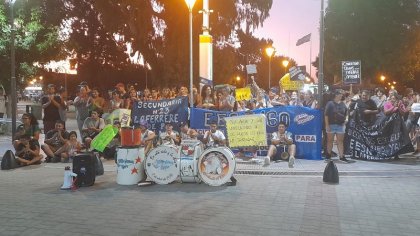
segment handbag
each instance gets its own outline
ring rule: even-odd
[[[333,161],[331,159],[326,166],[323,175],[323,182],[330,183],[339,183],[339,175],[337,167]]]

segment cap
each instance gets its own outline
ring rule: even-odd
[[[48,84],[47,87],[49,88],[54,87],[55,89],[55,85],[53,84]]]
[[[85,81],[83,81],[78,85],[83,85],[84,86],[89,84]]]
[[[269,90],[273,93],[276,93],[276,95],[279,91],[279,89],[275,87],[273,87]]]
[[[117,83],[115,87],[124,87],[124,84],[122,83]]]

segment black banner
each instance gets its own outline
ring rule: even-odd
[[[349,154],[352,158],[368,160],[384,160],[393,158],[396,155],[402,154],[415,151],[411,143],[408,132],[406,128],[403,120],[400,114],[395,113],[395,114],[385,118],[378,124],[371,126],[366,126],[361,122],[354,119],[350,119],[347,129],[344,146],[346,147],[346,154]]]
[[[361,61],[342,61],[342,75],[343,83],[346,84],[360,84],[361,82]]]

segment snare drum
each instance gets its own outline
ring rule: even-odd
[[[142,181],[146,180],[146,175],[144,165],[144,158],[145,156],[143,147],[139,148],[134,148],[119,147],[117,150],[117,183],[121,185],[134,185]]]
[[[151,150],[148,154],[145,163],[145,169],[148,177],[149,177],[155,182],[159,184],[168,184],[176,180],[179,174],[179,170],[177,162],[178,158],[178,150],[172,147],[163,145]]]
[[[197,140],[183,140],[180,147],[179,154],[180,178],[182,182],[195,182],[199,183],[201,181],[198,175],[198,160],[203,151],[201,142]]]
[[[233,152],[229,148],[225,147],[215,147],[207,149],[203,152],[198,161],[198,167],[199,175],[202,181],[211,186],[220,186],[228,182],[233,175],[235,170],[236,164]]]

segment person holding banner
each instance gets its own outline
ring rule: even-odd
[[[268,151],[267,155],[264,160],[264,165],[270,165],[270,161],[273,160],[275,161],[285,159],[283,160],[287,160],[288,155],[288,164],[289,168],[293,168],[294,166],[296,147],[294,143],[292,132],[286,131],[287,127],[286,123],[280,120],[278,127],[278,131],[273,133],[272,132],[271,144]]]
[[[379,112],[379,111],[374,101],[370,99],[369,94],[370,96],[370,92],[367,90],[363,90],[361,94],[361,98],[357,101],[355,108],[357,112],[359,117],[356,117],[356,119],[360,119],[365,125],[369,126],[375,124],[376,120],[376,116]]]
[[[345,104],[342,100],[344,93],[342,90],[338,89],[334,92],[334,96],[333,100],[328,102],[325,109],[324,122],[325,120],[325,127],[327,135],[327,151],[325,155],[326,160],[331,159],[331,155],[333,146],[334,136],[336,137],[338,152],[339,159],[344,162],[348,163],[350,161],[345,158],[344,153],[344,143],[345,125],[348,119],[348,113],[347,108]]]

